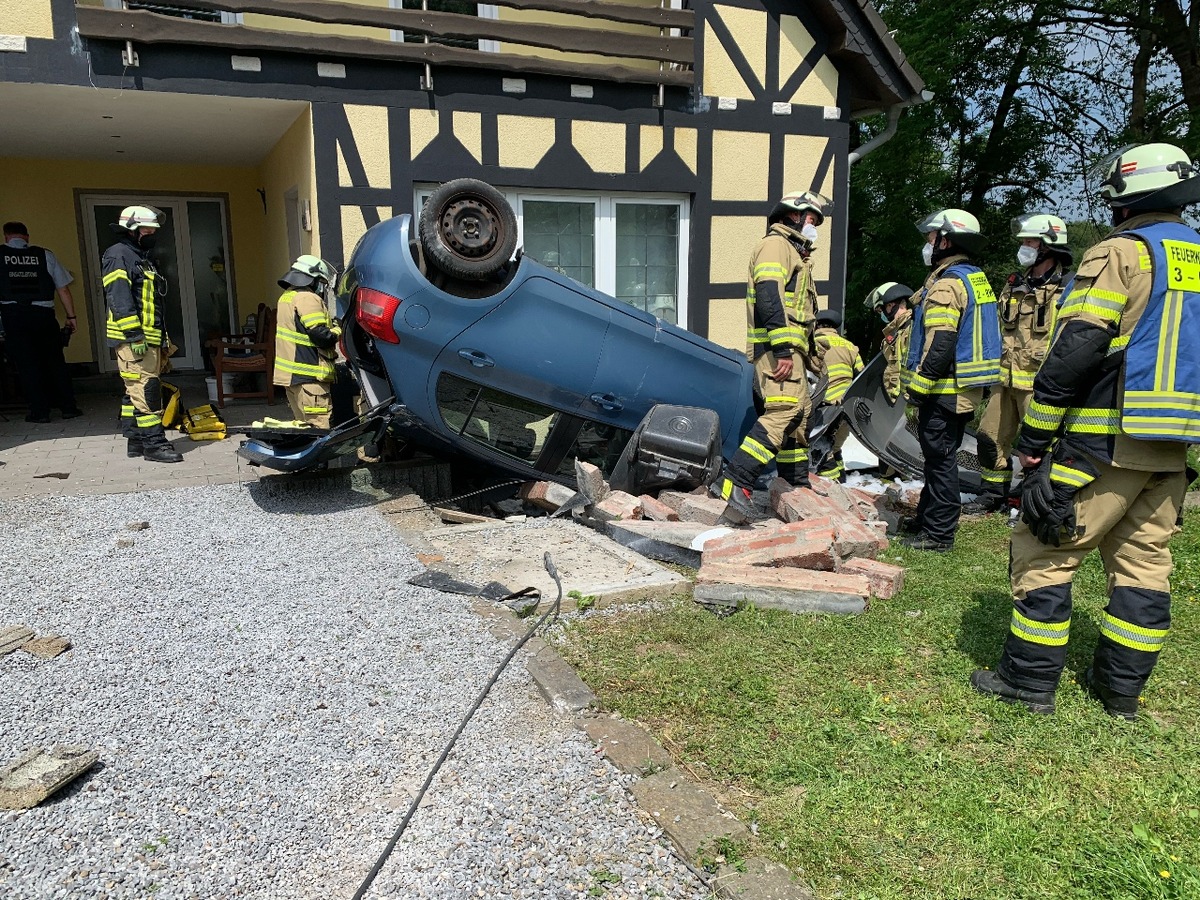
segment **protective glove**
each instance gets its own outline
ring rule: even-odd
[[[140,340],[130,343],[130,347],[132,352],[136,358],[141,359],[147,352],[147,344],[144,338]]]
[[[1058,547],[1064,538],[1070,540],[1076,536],[1075,496],[1081,488],[1096,478],[1098,472],[1087,458],[1066,444],[1060,444],[1053,455],[1047,454],[1034,471],[1026,476],[1022,483],[1021,496],[1022,520],[1041,543]],[[1060,469],[1059,474],[1055,474],[1055,465]]]

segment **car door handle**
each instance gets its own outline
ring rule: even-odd
[[[494,360],[480,351],[469,349],[462,349],[458,351],[458,356],[467,361],[476,367],[491,367],[495,365]]]
[[[589,398],[592,402],[606,411],[615,412],[623,409],[623,405],[616,397],[610,394],[593,393]]]

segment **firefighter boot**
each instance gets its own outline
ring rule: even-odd
[[[139,428],[140,435],[143,448],[143,458],[148,461],[171,463],[181,462],[183,457],[166,439],[162,424]]]
[[[1084,683],[1088,693],[1093,697],[1101,701],[1108,715],[1128,721],[1135,721],[1138,714],[1138,697],[1115,694],[1111,689],[1095,680],[1093,668],[1089,666],[1085,673]]]
[[[1053,714],[1055,707],[1055,692],[1037,692],[1020,689],[1003,680],[996,672],[988,670],[976,670],[971,676],[970,681],[973,688],[980,693],[995,697],[1003,702],[1021,704],[1034,713],[1045,715]]]
[[[709,487],[709,493],[714,497],[725,501],[727,505],[723,516],[736,524],[742,524],[762,518],[752,500],[752,489],[742,486],[730,477],[727,470],[723,470],[716,480]]]
[[[127,439],[127,457],[132,458],[142,457],[144,450],[142,439],[139,437],[131,437]]]

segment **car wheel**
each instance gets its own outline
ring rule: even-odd
[[[463,178],[447,182],[434,191],[422,210],[419,221],[419,232],[422,246],[429,261],[448,275],[459,279],[479,281],[487,279],[499,271],[512,256],[517,244],[517,226],[514,211],[501,193],[486,183],[477,179]]]

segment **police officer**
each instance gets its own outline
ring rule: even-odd
[[[49,423],[52,402],[58,405],[65,420],[83,415],[76,405],[73,387],[63,354],[63,336],[56,317],[54,299],[57,294],[65,310],[69,334],[77,330],[77,318],[69,285],[74,279],[50,250],[29,244],[28,230],[22,222],[11,221],[3,225],[4,244],[0,248],[0,313],[6,338],[7,354],[16,367],[29,409],[26,422]]]
[[[276,334],[276,351],[273,384],[284,387],[295,420],[317,428],[331,428],[331,386],[335,379],[334,359],[341,330],[329,313],[324,296],[334,283],[335,275],[332,265],[315,256],[302,254],[277,282],[285,291],[279,300]]]
[[[816,315],[815,340],[820,349],[827,381],[821,403],[839,407],[853,380],[865,368],[857,346],[841,335],[842,316],[839,310],[819,310]],[[849,425],[843,415],[834,436],[831,453],[818,473],[824,477],[840,481],[845,481],[845,472],[841,450],[849,433]]]
[[[713,495],[727,501],[729,517],[744,520],[755,515],[751,492],[759,475],[774,459],[780,476],[795,486],[808,486],[809,460],[805,427],[811,408],[806,369],[820,371],[812,334],[817,295],[808,258],[817,241],[817,228],[833,208],[830,199],[810,190],[788,193],[773,208],[768,218],[768,232],[753,251],[749,264],[747,293],[748,359],[755,364],[756,389],[765,409],[710,489]]]
[[[1010,461],[1013,441],[1032,395],[1033,381],[1045,357],[1059,298],[1071,275],[1072,254],[1067,246],[1068,235],[1065,223],[1058,216],[1034,213],[1016,217],[1011,223],[1013,235],[1019,242],[1017,260],[1022,269],[1009,277],[998,301],[1003,346],[1000,384],[993,388],[982,417],[977,437],[984,493],[964,511],[985,513],[999,510],[1010,492],[1012,473]]]
[[[117,223],[110,226],[120,239],[103,252],[101,271],[107,311],[106,330],[109,346],[115,348],[118,368],[125,391],[122,403],[123,430],[127,440],[127,455],[152,461],[172,463],[181,461],[183,456],[167,441],[162,423],[163,403],[160,378],[168,343],[163,303],[168,285],[148,257],[165,216],[153,207],[136,205],[123,208]]]
[[[977,670],[970,679],[976,690],[1050,714],[1066,655],[1071,622],[1073,577],[1087,553],[1098,548],[1108,577],[1108,598],[1093,659],[1082,680],[1110,715],[1132,720],[1170,628],[1170,541],[1190,476],[1186,475],[1186,443],[1200,440],[1200,412],[1193,403],[1200,386],[1200,235],[1181,220],[1181,208],[1200,201],[1200,170],[1178,146],[1154,143],[1125,148],[1102,162],[1100,197],[1111,207],[1115,232],[1086,252],[1060,309],[1051,348],[1034,382],[1032,397],[1015,445],[1022,465],[1033,472],[1022,482],[1022,523],[1013,531],[1010,566],[1014,605],[1010,630],[996,671]]]
[[[918,222],[917,229],[927,236],[922,258],[932,270],[922,289],[913,296],[914,311],[909,350],[901,372],[909,403],[917,407],[918,435],[924,458],[924,480],[914,524],[918,532],[902,542],[914,549],[943,552],[952,549],[961,510],[957,455],[967,424],[982,398],[983,388],[998,382],[1001,347],[996,299],[984,273],[970,259],[985,243],[975,216],[961,209],[944,209]]]
[[[886,393],[893,404],[901,393],[901,367],[907,356],[912,318],[910,303],[914,293],[908,286],[894,282],[886,282],[877,287],[868,294],[865,304],[868,309],[877,312],[884,324],[882,352],[885,360],[885,367],[882,378]]]

